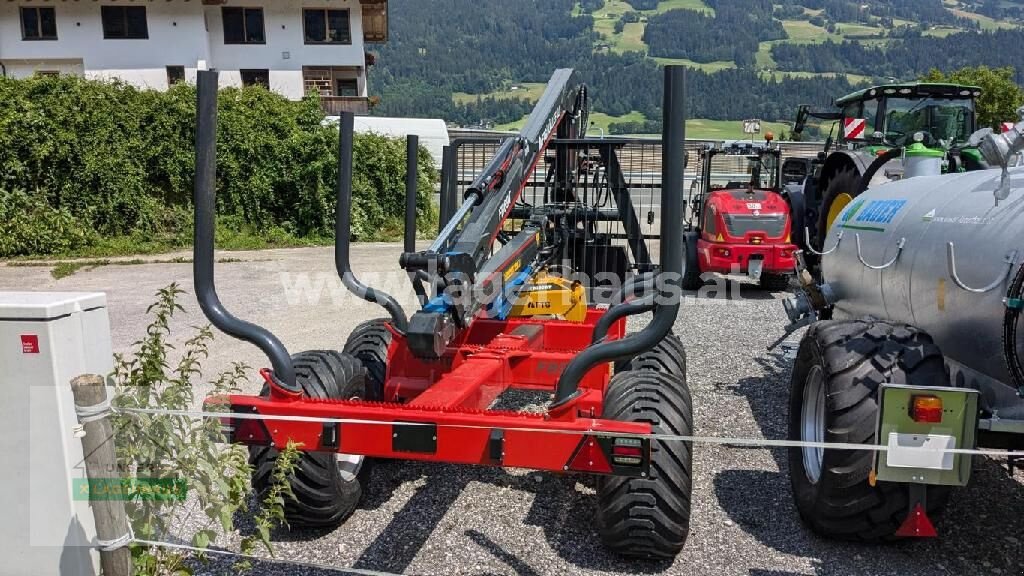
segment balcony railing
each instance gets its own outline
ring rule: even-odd
[[[336,116],[343,112],[351,112],[357,114],[367,114],[369,110],[369,99],[365,97],[331,96],[321,96],[320,99],[322,108],[327,116]]]

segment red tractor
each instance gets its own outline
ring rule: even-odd
[[[683,289],[696,290],[703,285],[702,274],[709,272],[724,274],[746,274],[758,281],[761,287],[772,290],[785,290],[794,271],[796,246],[791,242],[791,218],[789,205],[781,194],[780,149],[772,145],[770,135],[764,143],[733,142],[718,146],[710,146],[700,151],[700,173],[691,186],[688,204],[690,209],[684,232],[685,258]]]

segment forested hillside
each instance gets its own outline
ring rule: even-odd
[[[523,89],[545,82],[555,68],[572,67],[580,71],[591,89],[593,111],[606,115],[609,130],[656,130],[660,101],[660,66],[673,62],[691,66],[689,116],[724,121],[756,116],[766,120],[789,120],[799,103],[824,104],[864,83],[916,79],[934,68],[947,70],[966,65],[987,64],[997,66],[1024,62],[1024,7],[1002,0],[959,1],[951,0],[430,0],[390,0],[390,41],[375,48],[378,63],[371,71],[371,92],[381,97],[376,114],[440,117],[459,125],[503,125],[522,120],[539,92]]]

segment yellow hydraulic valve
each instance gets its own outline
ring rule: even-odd
[[[553,317],[573,322],[583,322],[586,317],[587,307],[585,290],[581,283],[558,276],[550,275],[543,271],[520,291],[519,297],[513,307],[510,315],[514,317]]]

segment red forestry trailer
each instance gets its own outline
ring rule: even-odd
[[[266,329],[232,316],[219,301],[214,285],[213,244],[217,72],[199,72],[194,276],[198,301],[209,320],[223,332],[258,346],[270,361],[261,395],[236,395],[208,400],[207,408],[231,410],[223,420],[230,441],[249,445],[255,489],[267,489],[280,447],[297,442],[303,452],[291,480],[294,497],[284,506],[291,527],[335,528],[359,503],[373,459],[386,458],[598,474],[598,533],[606,544],[622,555],[671,558],[682,549],[689,529],[691,444],[648,439],[651,433],[690,435],[692,419],[683,346],[671,330],[679,308],[682,247],[684,136],[684,68],[669,66],[665,74],[660,264],[627,260],[628,249],[647,257],[646,238],[636,233],[635,209],[618,160],[616,140],[585,139],[588,112],[586,88],[572,70],[557,70],[522,132],[505,140],[464,193],[463,202],[428,250],[413,251],[415,212],[407,214],[406,249],[398,262],[409,276],[421,305],[410,318],[394,297],[359,282],[349,265],[352,176],[352,116],[341,116],[336,217],[336,268],[346,287],[359,298],[383,306],[389,317],[360,324],[348,337],[343,350],[316,350],[290,355],[281,341]],[[552,400],[542,414],[491,410],[496,399],[509,389],[548,391]],[[623,281],[606,307],[590,302],[599,287],[555,271],[603,272],[599,262],[610,262]],[[587,189],[587,147],[599,147],[605,195]],[[414,211],[417,145],[409,138],[407,192]],[[544,181],[544,202],[527,203],[521,196],[528,182]],[[651,312],[653,320],[639,332],[626,334],[626,317]],[[597,221],[623,223],[627,234],[598,233]]]

